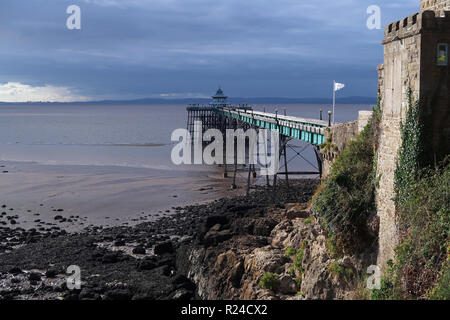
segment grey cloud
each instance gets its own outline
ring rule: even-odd
[[[346,95],[376,95],[376,65],[381,62],[383,30],[370,31],[365,27],[366,9],[374,1],[362,0],[213,0],[86,0],[82,1],[50,0],[2,0],[0,6],[0,41],[8,45],[0,47],[0,82],[14,81],[31,84],[77,87],[84,95],[121,96],[149,96],[161,93],[193,92],[208,94],[219,82],[227,89],[227,93],[237,96],[328,96],[329,81],[334,79],[347,82]],[[384,24],[410,14],[419,9],[415,0],[379,1]],[[65,28],[65,8],[71,4],[78,4],[82,9],[82,30],[70,31]]]

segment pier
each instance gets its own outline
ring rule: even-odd
[[[218,129],[224,133],[228,129],[242,129],[246,130],[250,128],[258,130],[265,129],[278,132],[280,137],[280,148],[279,159],[284,159],[283,172],[279,172],[274,176],[273,181],[275,186],[278,174],[285,176],[286,183],[289,184],[289,176],[296,175],[315,175],[322,176],[322,171],[323,161],[319,146],[326,141],[327,128],[331,126],[331,113],[328,113],[329,117],[328,121],[317,119],[312,119],[282,115],[277,112],[273,113],[256,111],[250,106],[246,104],[234,105],[228,103],[223,91],[219,88],[216,93],[212,98],[212,103],[203,105],[199,104],[192,104],[187,107],[188,116],[187,125],[188,130],[193,136],[195,122],[202,121],[202,133],[210,129]],[[302,141],[312,146],[316,155],[317,165],[317,171],[295,172],[288,170],[287,150],[289,147],[288,142],[294,140]],[[250,166],[249,171],[249,181],[251,172],[255,176],[256,170]],[[224,166],[224,177],[228,177],[228,171],[226,163]],[[235,180],[237,168],[235,164],[234,171],[233,187],[235,187]],[[299,152],[291,148],[296,154],[296,156],[302,156]],[[269,178],[267,178],[267,184],[269,184]],[[322,112],[319,117],[322,118]]]

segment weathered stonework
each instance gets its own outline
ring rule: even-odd
[[[373,113],[373,111],[367,111],[363,110],[365,111],[359,111],[358,116],[358,134],[361,133],[369,122],[372,117]]]
[[[450,0],[421,0],[421,7],[420,5],[421,12],[428,10],[434,11],[439,14],[437,15],[443,16],[445,11],[450,11]]]
[[[380,221],[378,264],[383,268],[388,260],[394,258],[394,250],[398,243],[398,228],[395,205],[393,200],[395,196],[394,185],[394,176],[398,153],[401,143],[400,123],[405,119],[408,105],[407,100],[407,90],[411,87],[414,99],[421,101],[422,113],[430,116],[431,122],[427,123],[428,129],[431,133],[427,142],[430,146],[430,150],[437,161],[449,152],[448,142],[450,138],[450,77],[449,66],[438,66],[437,46],[443,43],[450,45],[450,12],[445,12],[443,17],[437,17],[434,11],[439,12],[445,8],[449,8],[450,1],[430,1],[421,1],[421,10],[429,9],[433,10],[415,14],[403,20],[391,24],[385,29],[384,50],[384,64],[378,67],[379,81],[379,92],[381,99],[381,119],[377,153],[377,173],[380,177],[379,186],[376,196],[377,209]]]
[[[322,149],[323,164],[322,173],[322,177],[325,177],[329,175],[332,165],[337,157],[344,148],[348,142],[358,134],[358,121],[355,121],[336,125],[328,128],[325,137],[325,141],[327,141],[331,134],[331,139],[332,147],[325,151],[324,153]]]

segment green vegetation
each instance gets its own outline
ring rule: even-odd
[[[400,232],[400,241],[396,251],[395,261],[390,263],[388,271],[381,283],[381,290],[373,290],[372,299],[428,298],[433,299],[450,299],[450,181],[450,158],[445,159],[439,166],[432,168],[428,166],[423,153],[426,148],[422,145],[423,137],[423,121],[420,112],[419,103],[412,101],[412,93],[409,89],[409,106],[405,123],[401,125],[402,142],[395,174],[396,207]]]
[[[294,259],[294,267],[298,270],[300,274],[304,272],[302,262],[304,254],[304,248],[302,248],[297,251],[297,252]]]
[[[401,299],[401,290],[399,285],[400,283],[397,274],[396,269],[392,261],[390,259],[388,262],[388,267],[386,271],[386,275],[381,279],[381,288],[378,290],[372,290],[371,295],[371,300],[394,300]]]
[[[328,236],[326,239],[326,246],[328,255],[332,258],[338,258],[340,255],[340,253],[336,246],[336,236],[332,233],[328,235]]]
[[[300,274],[295,280],[297,288],[299,289],[301,288],[302,280],[302,274]]]
[[[377,128],[380,118],[378,105],[374,110],[374,115],[360,135],[349,142],[334,163],[329,175],[320,186],[313,199],[313,209],[320,218],[328,231],[333,245],[333,256],[337,255],[337,252],[354,252],[368,247],[374,240],[367,230],[368,219],[375,213],[375,190],[377,182],[376,175],[375,149]],[[328,146],[322,145],[322,150]]]
[[[304,219],[303,223],[306,224],[311,224],[314,220],[314,218],[313,217],[309,217],[305,219]]]
[[[326,155],[338,151],[338,147],[332,143],[332,133],[331,133],[329,128],[326,128],[327,134],[327,138],[325,142],[320,146],[321,150],[322,153]]]
[[[402,144],[399,151],[399,157],[396,168],[395,175],[395,183],[396,197],[395,199],[397,207],[405,205],[411,188],[411,184],[415,181],[418,175],[419,167],[419,159],[423,149],[421,145],[422,127],[420,119],[420,110],[418,101],[414,102],[413,100],[411,87],[408,90],[408,110],[405,122],[401,124],[401,132]]]
[[[450,164],[447,160],[441,168],[431,169],[424,169],[418,173],[420,178],[410,184],[410,193],[403,198],[398,210],[400,226],[401,239],[396,251],[396,260],[387,276],[383,279],[381,292],[374,293],[376,298],[392,299],[406,296],[414,298],[421,297],[427,297],[431,299],[450,299],[450,240],[449,236],[450,226]],[[407,295],[402,288],[406,289]]]
[[[259,284],[261,288],[270,290],[274,292],[275,292],[278,290],[279,284],[279,279],[278,274],[266,272],[261,279]]]
[[[336,259],[335,261],[330,264],[328,268],[330,272],[339,278],[343,279],[347,281],[351,280],[353,278],[354,274],[352,269],[343,266],[342,267]]]
[[[293,266],[292,265],[289,269],[289,273],[293,278],[295,275],[295,267]]]
[[[291,256],[295,255],[296,252],[295,249],[289,247],[289,249],[288,247],[285,251],[285,255],[288,257],[292,257]]]

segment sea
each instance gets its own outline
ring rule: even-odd
[[[111,225],[141,221],[171,211],[173,207],[200,203],[213,200],[240,191],[229,191],[230,179],[223,179],[221,167],[204,165],[175,165],[171,160],[172,149],[177,142],[170,141],[173,130],[187,127],[186,104],[152,104],[146,105],[124,104],[11,104],[0,106],[0,201],[15,209],[20,216],[19,226],[32,226],[26,212],[40,212],[42,221],[47,216],[51,222],[53,208],[63,208],[67,214],[85,217],[88,223]],[[318,119],[322,108],[325,119],[331,105],[308,104],[268,105],[259,104],[253,106],[255,110],[272,112],[276,109],[283,114],[286,107],[286,115]],[[301,142],[291,141],[292,147],[288,151],[289,171],[317,171],[315,155],[311,147]],[[336,122],[345,122],[357,119],[359,110],[371,110],[371,105],[336,105]],[[258,177],[253,183],[264,181],[264,177]]]

